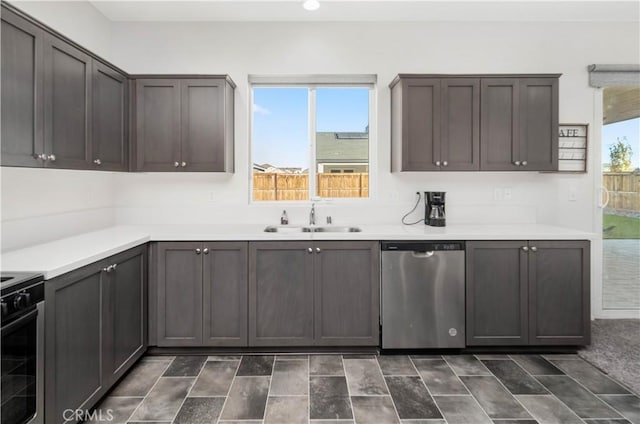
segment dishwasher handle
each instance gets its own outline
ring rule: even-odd
[[[412,251],[412,255],[414,258],[423,259],[430,258],[434,256],[435,255],[435,251],[428,251],[424,252],[416,251]]]

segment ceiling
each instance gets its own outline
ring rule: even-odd
[[[608,87],[603,90],[603,124],[609,124],[635,118],[640,117],[640,87]]]
[[[534,1],[507,0],[495,1],[472,0],[320,0],[321,8],[313,12],[302,9],[302,0],[249,0],[161,1],[153,0],[131,1],[91,0],[92,4],[111,21],[446,21],[507,21],[526,22],[547,21],[566,22],[595,21],[638,22],[640,18],[640,3],[636,0],[568,0],[558,1],[542,0]]]

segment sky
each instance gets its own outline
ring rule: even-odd
[[[628,120],[602,126],[602,163],[610,163],[610,154],[609,147],[616,142],[618,137],[622,140],[626,136],[626,142],[631,146],[632,152],[632,165],[634,169],[640,167],[640,117]]]
[[[309,123],[308,112],[309,92],[307,88],[293,87],[289,88],[277,87],[255,87],[253,91],[253,162],[260,164],[268,163],[275,166],[309,168]],[[369,88],[317,88],[316,93],[316,132],[363,132],[369,124]]]

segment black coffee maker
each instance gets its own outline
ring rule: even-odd
[[[446,225],[445,212],[445,192],[424,192],[425,198],[425,224],[428,225],[438,227],[443,227]]]

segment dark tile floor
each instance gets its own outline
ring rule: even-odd
[[[434,424],[438,423],[549,424],[606,424],[640,423],[640,398],[575,355],[426,355],[404,356],[342,355],[262,355],[258,356],[146,356],[139,362],[98,407],[104,411],[111,408],[114,419],[110,423],[164,423],[277,424],[300,423],[323,424],[372,423]]]

